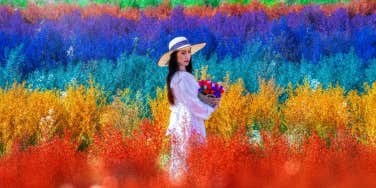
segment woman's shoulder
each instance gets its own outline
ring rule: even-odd
[[[181,79],[187,77],[194,77],[192,74],[186,71],[178,71],[174,73],[173,78],[174,80],[174,78],[179,79]]]

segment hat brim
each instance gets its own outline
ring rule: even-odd
[[[198,43],[200,44],[196,44],[188,46],[183,47],[175,50],[171,50],[162,55],[158,62],[158,66],[168,66],[168,61],[169,63],[170,55],[175,51],[179,51],[177,50],[182,49],[187,47],[191,47],[191,53],[192,55],[199,51],[200,50],[205,47],[206,43]]]

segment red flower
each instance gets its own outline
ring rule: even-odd
[[[199,87],[199,92],[205,95],[209,94],[213,94],[214,95],[218,98],[220,98],[223,92],[224,92],[223,87],[223,86],[215,82],[213,82],[210,80],[200,80],[199,83],[200,89]]]

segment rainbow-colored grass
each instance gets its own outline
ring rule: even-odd
[[[184,6],[188,7],[193,6],[207,6],[216,7],[220,6],[224,4],[233,4],[246,5],[251,3],[255,1],[249,0],[227,0],[223,1],[219,0],[140,0],[136,1],[132,0],[0,0],[0,4],[9,4],[13,6],[26,7],[34,4],[40,6],[44,6],[50,4],[61,4],[59,3],[68,4],[73,4],[81,6],[89,6],[92,4],[102,4],[116,6],[123,8],[131,7],[136,8],[144,8],[157,6],[162,5],[167,5],[175,7],[178,6]],[[281,4],[286,4],[290,5],[297,4],[310,4],[314,3],[319,4],[324,4],[341,3],[350,2],[350,0],[291,0],[287,1],[283,0],[260,0],[259,2],[264,4],[270,6]]]
[[[376,0],[350,1],[257,1],[139,1],[48,1],[0,1],[0,187],[233,187],[289,187],[294,185],[300,187],[373,187],[376,167],[376,35]],[[208,135],[207,142],[195,148],[188,157],[189,173],[179,186],[167,179],[170,139],[164,135],[170,118],[165,81],[167,70],[156,65],[159,56],[166,51],[168,40],[183,34],[193,43],[206,42],[207,46],[193,57],[194,76],[198,79],[212,79],[223,84],[225,88],[219,109],[205,122]]]

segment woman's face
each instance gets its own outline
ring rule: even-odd
[[[191,47],[185,47],[187,48],[180,49],[177,53],[177,61],[179,65],[179,66],[184,67],[185,67],[189,64],[191,57]]]

